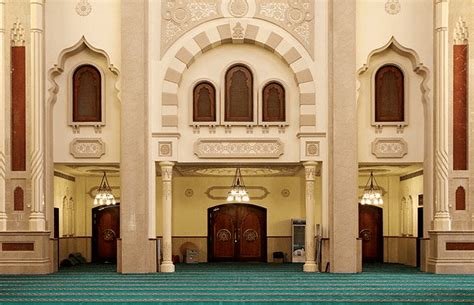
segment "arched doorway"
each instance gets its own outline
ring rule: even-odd
[[[224,204],[208,208],[208,259],[210,262],[221,261],[254,261],[267,262],[266,213],[267,212],[265,208],[249,204]]]
[[[117,239],[120,238],[120,207],[117,205],[112,205],[110,206],[100,206],[92,209],[92,221],[93,225],[92,236],[92,262],[111,262],[115,263],[117,260]]]
[[[359,204],[359,236],[362,240],[362,258],[363,262],[383,262],[383,209],[378,207],[369,205],[363,205]]]

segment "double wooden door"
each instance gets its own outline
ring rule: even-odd
[[[363,205],[359,204],[359,236],[362,240],[362,254],[363,262],[383,262],[383,212],[382,208],[369,205]]]
[[[112,206],[101,206],[97,207],[92,210],[93,231],[92,240],[92,260],[95,262],[116,262],[117,256],[117,240],[120,236],[120,208],[117,204]]]
[[[217,206],[208,209],[208,256],[209,261],[257,261],[266,262],[267,258],[266,239],[266,209],[261,207],[248,204],[225,204]]]

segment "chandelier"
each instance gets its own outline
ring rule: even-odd
[[[370,175],[369,179],[366,184],[363,191],[363,195],[361,201],[359,202],[363,205],[382,205],[383,203],[382,194],[382,190],[377,183],[374,176],[372,171]]]
[[[99,186],[98,191],[96,195],[94,200],[94,204],[95,206],[99,205],[115,205],[115,199],[114,197],[106,175],[106,172],[104,171],[101,182]]]
[[[228,193],[227,200],[227,201],[232,202],[234,201],[239,202],[247,202],[249,201],[249,197],[241,175],[240,168],[237,168],[235,174],[232,185]]]

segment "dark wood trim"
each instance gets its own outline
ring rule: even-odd
[[[216,122],[216,90],[214,86],[209,82],[204,81],[199,83],[194,87],[193,92],[193,122]],[[206,115],[200,116],[199,110],[202,105],[200,105],[200,98],[202,95],[202,90],[209,90],[209,113]]]
[[[225,75],[225,93],[224,122],[253,122],[253,103],[254,105],[253,96],[253,77],[252,73],[250,69],[244,65],[240,64],[236,64],[228,69]],[[248,96],[246,101],[242,101],[242,104],[236,105],[237,109],[246,104],[247,106],[247,113],[237,116],[233,113],[231,105],[234,98],[231,93],[231,89],[233,84],[233,76],[236,72],[240,72],[244,73],[247,79],[246,82],[246,86],[245,90]]]
[[[447,242],[446,245],[446,250],[455,251],[474,251],[474,243],[472,242]]]
[[[34,251],[34,243],[32,242],[28,243],[22,242],[24,243],[16,242],[3,242],[2,245],[2,251]]]
[[[404,75],[402,70],[395,65],[389,64],[383,66],[378,69],[375,75],[375,122],[404,122],[405,118],[404,91]],[[389,80],[383,78],[387,74],[396,77],[389,83],[387,83]],[[394,103],[395,101],[396,113],[393,113],[394,108],[386,108],[389,107],[394,107]],[[397,97],[389,96],[396,93]],[[386,99],[390,97],[390,100]]]
[[[418,237],[414,236],[383,236],[383,238],[389,238],[398,239],[396,238],[400,239],[404,238],[411,239],[418,239]]]
[[[101,73],[95,66],[86,64],[87,65],[82,65],[77,68],[76,69],[73,74],[73,122],[101,122],[102,118],[102,84]],[[94,90],[95,98],[92,102],[88,102],[88,104],[82,104],[83,100],[79,100],[83,92],[84,92],[82,86],[85,86],[81,80],[86,73],[92,76],[92,81],[86,85],[92,87],[86,89]],[[94,113],[87,115],[80,113],[80,109],[84,107],[93,107]]]
[[[268,83],[263,87],[262,94],[262,120],[265,122],[284,122],[286,117],[285,109],[286,105],[285,94],[285,88],[278,82],[273,81]],[[277,116],[272,116],[269,112],[270,107],[269,102],[271,90],[276,90],[278,98],[278,112],[279,112]]]
[[[453,95],[453,160],[453,170],[468,170],[468,104],[468,45],[453,45]]]
[[[420,176],[424,175],[423,174],[423,170],[420,170],[403,176],[400,176],[400,181],[404,181],[410,179]]]
[[[22,187],[18,186],[14,189],[14,211],[24,211],[24,191]]]
[[[26,171],[26,73],[25,50],[25,46],[19,46],[17,47],[11,47],[11,128],[11,171]],[[4,109],[1,110],[3,113]]]
[[[68,175],[60,172],[54,171],[54,176],[57,177],[65,179],[70,181],[75,182],[75,177],[73,176]]]

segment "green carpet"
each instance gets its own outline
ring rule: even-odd
[[[111,303],[117,304],[134,303],[172,303],[176,304],[191,303],[195,304],[224,303],[298,303],[303,304],[326,303],[399,303],[467,303],[474,304],[474,275],[437,275],[419,272],[415,268],[390,264],[366,265],[362,274],[302,273],[302,264],[274,264],[252,263],[245,264],[221,263],[217,264],[178,264],[174,274],[116,274],[114,265],[87,265],[64,268],[57,274],[20,276],[0,275],[0,304],[14,302],[42,304],[47,303]]]

